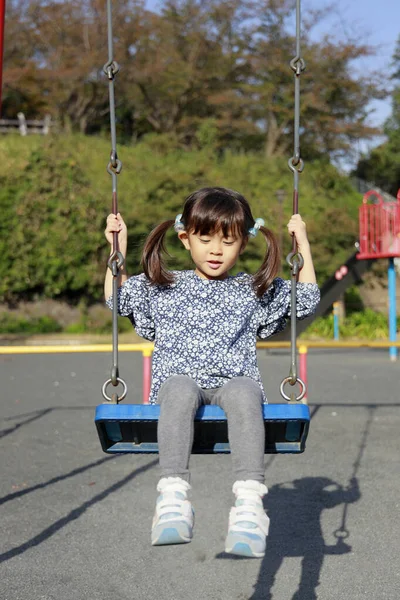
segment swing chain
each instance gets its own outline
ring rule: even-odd
[[[107,172],[111,175],[115,174],[116,175],[117,175],[121,172],[122,168],[122,163],[118,158],[116,152],[112,151],[111,150],[110,157],[110,161],[107,166]]]
[[[116,251],[113,251],[109,258],[107,265],[110,269],[112,273],[113,277],[118,277],[119,272],[122,267],[124,264],[125,260],[122,254],[119,250],[114,250]]]
[[[291,68],[294,72],[296,76],[300,76],[305,69],[306,68],[306,64],[304,60],[301,56],[297,55],[297,56],[293,58],[290,62],[290,66]]]
[[[297,191],[298,187],[298,181],[296,181],[296,174],[302,172],[304,168],[304,163],[300,155],[300,77],[306,66],[304,59],[301,56],[301,16],[300,12],[301,6],[301,0],[296,0],[296,55],[290,62],[290,66],[294,73],[295,77],[294,130],[294,155],[288,160],[288,165],[294,174],[295,180],[294,190]],[[297,213],[296,209],[293,214]]]
[[[102,390],[102,394],[106,401],[116,404],[124,399],[127,393],[127,386],[124,380],[119,377],[118,354],[118,281],[119,273],[124,263],[124,258],[118,247],[118,235],[115,231],[113,235],[112,251],[107,264],[112,273],[113,278],[112,329],[112,361],[111,376],[104,384]],[[112,211],[114,215],[118,214],[117,186],[117,176],[121,171],[122,167],[122,163],[118,158],[116,146],[116,122],[115,109],[114,78],[120,68],[113,58],[112,8],[112,0],[107,0],[108,59],[103,69],[109,80],[109,100],[110,128],[112,148],[107,169],[112,178]],[[107,388],[110,383],[115,387],[121,384],[123,388],[121,396],[114,392],[110,397],[107,393]]]
[[[111,58],[111,59],[107,61],[103,67],[103,71],[107,76],[109,80],[113,80],[116,74],[119,72],[120,68],[119,64]]]
[[[291,365],[289,375],[282,382],[280,388],[280,393],[285,400],[292,402],[301,401],[304,397],[306,393],[306,388],[305,383],[297,376],[297,332],[296,328],[297,324],[297,282],[299,273],[304,264],[304,260],[297,247],[297,242],[293,235],[292,250],[286,259],[291,269]],[[293,192],[293,209],[292,214],[298,214],[299,186],[299,174],[304,170],[304,162],[301,157],[300,150],[300,76],[306,67],[304,59],[301,56],[301,21],[300,8],[301,0],[296,0],[296,55],[290,62],[290,66],[294,73],[295,92],[294,111],[294,150],[293,155],[288,161],[288,165],[293,174],[294,179]],[[293,392],[288,396],[283,389],[288,382],[293,387],[297,382],[300,386],[300,392],[298,396]]]

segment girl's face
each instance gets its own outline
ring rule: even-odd
[[[208,235],[193,234],[181,231],[178,236],[187,250],[189,250],[196,267],[195,272],[198,276],[205,279],[220,280],[226,278],[230,269],[236,264],[239,256],[245,249],[247,241],[240,237],[224,237],[222,230]]]

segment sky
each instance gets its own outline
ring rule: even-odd
[[[302,15],[305,16],[310,8],[323,8],[329,5],[334,7],[331,15],[323,20],[315,29],[313,34],[316,40],[328,34],[332,36],[334,41],[348,37],[357,39],[376,48],[376,55],[361,59],[354,64],[356,68],[365,73],[377,70],[390,75],[390,65],[396,44],[400,36],[400,0],[333,0],[302,0]],[[391,102],[389,97],[387,100],[371,102],[369,108],[371,112],[368,123],[379,128],[391,113]],[[146,4],[150,10],[156,10],[163,3],[158,0],[147,0]],[[377,138],[360,148],[360,151],[365,152],[382,140]]]
[[[390,65],[397,41],[400,36],[400,0],[336,0],[334,13],[330,18],[323,21],[315,32],[316,37],[330,33],[339,39],[347,35],[351,37],[355,36],[361,41],[376,47],[376,55],[359,60],[357,66],[365,72],[377,70],[390,75]],[[383,101],[377,101],[373,104],[374,112],[371,116],[371,122],[375,125],[380,125],[390,114],[391,110],[390,99]],[[303,6],[302,10],[304,14],[310,6],[320,8],[329,4],[324,0],[303,0]]]

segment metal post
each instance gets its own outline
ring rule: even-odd
[[[339,341],[339,302],[334,302],[333,305],[333,309],[334,329],[334,339],[335,341]]]
[[[397,321],[396,298],[396,274],[394,262],[394,257],[389,258],[388,273],[388,284],[389,306],[389,342],[397,342]],[[393,362],[397,360],[397,347],[390,347],[389,351],[390,359]]]
[[[299,371],[300,379],[305,383],[306,392],[304,397],[304,401],[307,402],[308,399],[307,394],[308,385],[307,366],[307,361],[308,347],[305,345],[299,345]]]
[[[149,404],[149,399],[151,384],[151,380],[152,348],[142,350],[143,362],[143,404]]]
[[[1,116],[2,93],[3,66],[4,37],[5,14],[6,6],[6,0],[0,0],[0,114]]]

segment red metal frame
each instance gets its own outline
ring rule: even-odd
[[[400,257],[400,189],[397,195],[397,200],[392,202],[385,202],[382,196],[374,190],[371,190],[363,196],[363,203],[359,209],[359,239],[360,247],[357,259],[372,259],[396,257]],[[371,196],[377,200],[375,203],[369,203]]]
[[[3,60],[4,38],[5,12],[6,6],[6,0],[0,0],[0,114],[1,116],[2,93],[2,86],[3,64]]]

